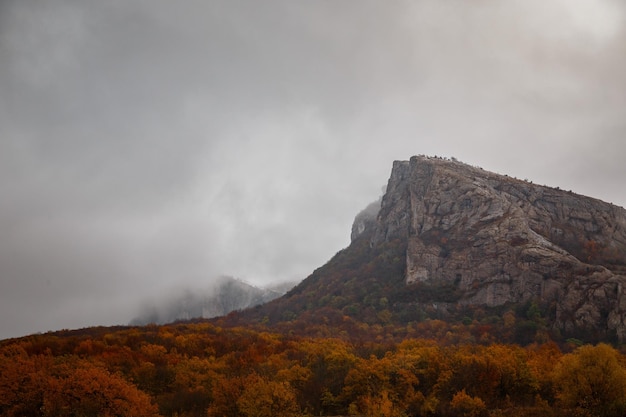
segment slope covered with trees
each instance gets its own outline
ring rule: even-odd
[[[544,305],[531,301],[516,304],[510,303],[494,307],[478,305],[458,305],[454,303],[460,296],[458,288],[445,282],[415,283],[407,286],[404,279],[406,244],[399,238],[374,247],[369,245],[369,234],[362,234],[347,248],[337,253],[327,264],[313,272],[308,278],[282,297],[251,309],[232,313],[218,320],[221,324],[231,326],[266,325],[280,332],[289,332],[304,336],[336,336],[347,335],[354,339],[376,337],[396,342],[408,337],[421,337],[444,340],[448,343],[480,343],[499,342],[525,344],[553,340],[560,343],[573,338],[587,342],[608,341],[589,331],[564,334],[549,327],[548,322],[553,314],[554,305]]]

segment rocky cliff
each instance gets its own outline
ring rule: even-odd
[[[454,290],[457,296],[453,304],[495,306],[533,302],[539,303],[551,310],[550,327],[567,333],[574,331],[592,331],[622,341],[626,339],[626,210],[611,204],[563,190],[538,185],[485,171],[454,160],[416,156],[407,161],[394,161],[390,179],[378,213],[370,207],[358,216],[352,229],[353,246],[358,239],[368,239],[370,247],[375,248],[395,240],[403,242],[406,249],[404,282],[408,290],[419,285],[444,285]],[[445,309],[451,305],[449,300],[437,306]]]

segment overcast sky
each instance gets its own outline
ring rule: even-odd
[[[619,0],[328,1],[4,0],[0,2],[0,338],[64,328],[127,323],[136,314],[139,301],[179,286],[206,287],[216,275],[231,275],[255,284],[302,279],[348,244],[353,216],[381,194],[394,161],[418,154],[451,156],[486,169],[568,189],[626,207],[626,3]]]

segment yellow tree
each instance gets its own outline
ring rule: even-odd
[[[554,372],[554,382],[557,392],[557,397],[564,408],[581,409],[593,416],[609,417],[614,416],[623,416],[626,411],[626,370],[620,365],[619,354],[615,349],[605,344],[594,346],[586,345],[579,348],[575,351],[562,357]]]
[[[335,339],[320,338],[313,341],[304,341],[297,346],[296,356],[300,356],[302,365],[308,369],[308,380],[299,386],[303,395],[303,406],[316,414],[336,414],[343,413],[343,404],[336,404],[336,400],[342,390],[346,376],[353,367],[357,359],[352,347],[348,343]]]
[[[423,406],[426,400],[424,396],[419,390],[420,381],[417,376],[423,358],[414,350],[403,349],[397,352],[388,352],[382,359],[372,356],[368,359],[360,359],[346,376],[344,388],[341,396],[344,401],[350,403],[350,412],[355,413],[362,413],[368,416],[399,416],[407,412],[411,414],[418,413]]]
[[[537,395],[539,386],[538,382],[528,364],[528,354],[523,348],[513,345],[505,345],[495,344],[484,348],[482,355],[488,357],[497,370],[498,383],[492,399],[498,406],[503,406],[510,401],[523,404],[528,404]]]
[[[450,405],[451,408],[457,416],[468,417],[480,417],[486,415],[486,404],[478,397],[473,397],[467,394],[464,389],[455,394],[452,399]]]
[[[361,397],[358,405],[355,403],[351,404],[349,411],[353,415],[362,413],[367,417],[401,417],[405,415],[404,413],[390,397],[390,392],[385,389],[377,393],[365,395],[366,396]]]
[[[242,416],[247,417],[292,417],[300,415],[300,410],[296,400],[295,390],[286,382],[281,382],[269,380],[256,374],[252,374],[246,378],[244,385],[245,387],[241,395],[237,400],[237,406]]]
[[[453,370],[451,377],[446,384],[447,395],[451,399],[455,393],[466,391],[468,395],[475,397],[479,397],[491,404],[497,398],[501,379],[501,371],[497,363],[490,356],[486,354],[486,348],[481,346],[462,346],[453,350],[450,360],[451,366]]]
[[[554,401],[554,381],[553,379],[554,369],[561,359],[563,354],[555,343],[551,342],[546,344],[530,346],[526,350],[528,356],[526,361],[533,378],[536,382],[537,392],[541,399],[553,403]]]

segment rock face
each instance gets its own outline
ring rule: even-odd
[[[379,200],[370,204],[364,209],[356,216],[352,226],[351,236],[351,240],[355,240],[356,238],[364,233],[366,229],[372,229],[376,227],[377,214],[379,213],[381,205],[381,200]]]
[[[416,156],[407,161],[395,161],[377,218],[372,207],[358,215],[352,230],[352,240],[367,236],[372,247],[397,239],[406,242],[406,263],[405,284],[410,287],[424,283],[444,283],[457,289],[460,295],[458,304],[491,306],[532,301],[555,306],[551,327],[566,331],[586,329],[612,336],[623,342],[626,338],[626,210],[598,200],[488,172],[453,160]]]

